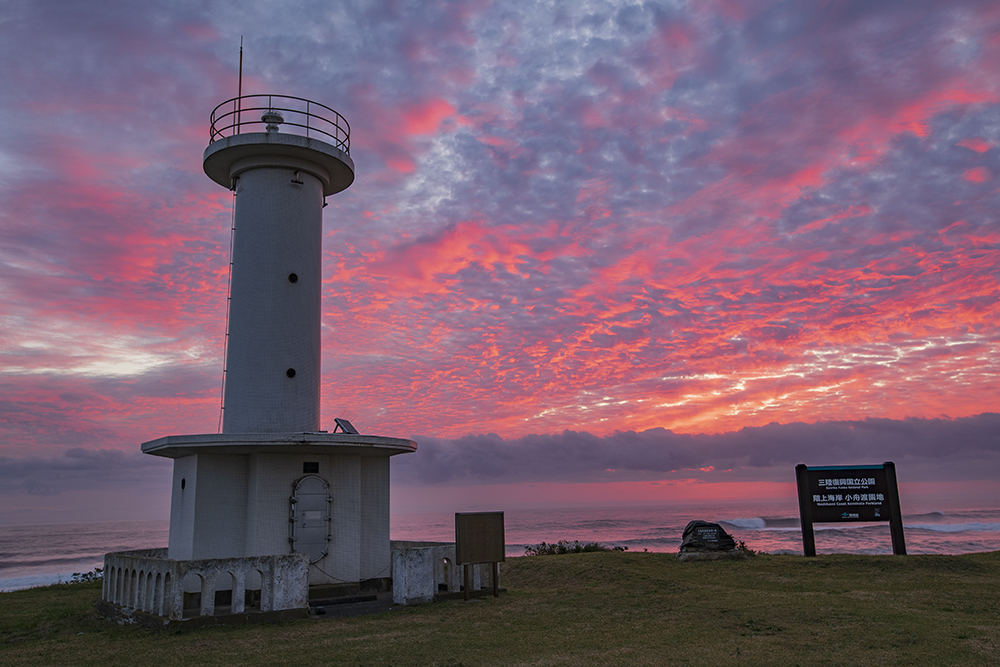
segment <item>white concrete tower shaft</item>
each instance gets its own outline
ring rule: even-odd
[[[235,191],[234,229],[224,404],[223,433],[298,433],[320,431],[322,228],[324,197],[346,189],[354,180],[354,165],[349,155],[349,129],[340,114],[309,101],[304,112],[284,107],[291,98],[264,96],[268,101],[260,120],[240,121],[251,105],[246,96],[227,127],[232,133],[217,130],[218,120],[213,116],[212,142],[204,153],[204,170],[212,180]],[[315,128],[324,119],[337,129],[325,134]],[[307,136],[281,131],[281,123],[313,135]],[[319,108],[335,115],[332,121],[312,112]],[[239,132],[266,124],[266,132]]]

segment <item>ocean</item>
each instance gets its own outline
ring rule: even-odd
[[[700,505],[593,507],[519,509],[505,511],[505,533],[508,557],[524,556],[525,546],[562,540],[628,547],[628,551],[677,552],[686,522],[697,519],[720,523],[738,541],[744,541],[749,548],[769,553],[803,553],[796,505],[785,503],[747,505]],[[75,573],[86,573],[103,566],[103,556],[106,552],[167,546],[168,524],[167,520],[0,526],[0,592],[70,581]],[[916,508],[903,514],[906,546],[908,554],[955,554],[1000,550],[1000,505],[991,507]],[[817,553],[892,554],[888,523],[878,524],[815,524],[815,538]],[[390,534],[396,540],[454,541],[454,513],[393,513]]]

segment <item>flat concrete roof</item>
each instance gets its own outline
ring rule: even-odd
[[[170,458],[178,458],[198,453],[215,454],[247,454],[270,453],[305,454],[360,454],[366,456],[389,456],[417,451],[417,443],[407,439],[370,435],[317,432],[313,433],[262,434],[211,434],[167,436],[142,443],[141,448],[143,453]]]

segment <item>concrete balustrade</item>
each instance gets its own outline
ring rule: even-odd
[[[392,575],[393,603],[403,605],[428,603],[446,593],[458,593],[462,590],[463,580],[462,568],[456,562],[456,543],[411,541],[392,541]],[[489,567],[484,564],[471,565],[472,572],[471,590],[476,591],[492,587]]]
[[[164,623],[198,617],[300,610],[305,614],[308,608],[307,555],[298,553],[267,556],[193,560],[172,560],[167,558],[167,549],[151,549],[106,554],[102,595],[102,611],[120,622],[150,622],[156,619],[138,619],[139,615],[160,617]],[[216,605],[217,597],[221,598],[222,604]]]

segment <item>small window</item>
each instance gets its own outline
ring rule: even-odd
[[[303,474],[319,474],[319,462],[303,462]]]

